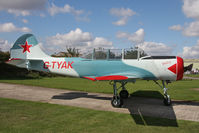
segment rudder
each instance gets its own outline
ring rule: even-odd
[[[41,49],[38,44],[38,42],[34,35],[32,34],[25,34],[21,36],[16,40],[16,41],[10,51],[11,56],[10,54],[11,60],[12,58],[25,59],[40,59],[44,57],[50,57],[44,53]]]

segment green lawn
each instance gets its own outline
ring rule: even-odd
[[[190,77],[194,77],[199,78],[199,74],[188,74],[183,76]]]
[[[112,112],[101,111],[97,111],[93,110],[74,107],[58,105],[43,103],[14,100],[0,98],[0,133],[38,133],[42,132],[43,133],[63,132],[78,133],[76,132],[83,133],[126,133],[130,132],[143,133],[149,132],[158,133],[164,133],[173,132],[177,133],[180,132],[184,132],[198,133],[199,129],[199,122],[195,122],[179,120],[173,120],[140,116],[136,115],[132,115]]]
[[[77,90],[89,92],[109,93],[113,93],[112,86],[106,81],[92,81],[85,79],[76,78],[64,77],[55,77],[53,78],[30,79],[10,79],[4,80],[6,79],[0,79],[0,82],[11,83],[28,85],[39,86],[54,88],[64,89],[73,90]],[[168,92],[172,99],[183,100],[195,101],[199,101],[199,91],[190,88],[199,88],[199,80],[184,80],[180,81],[174,82],[168,85],[167,88],[169,88]],[[126,87],[132,95],[140,96],[153,97],[160,98],[160,95],[155,95],[158,94],[154,92],[160,91],[162,94],[163,90],[160,87],[156,85],[153,81],[137,80],[138,81],[134,84],[132,83],[128,83]]]

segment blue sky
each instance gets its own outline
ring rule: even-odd
[[[48,53],[52,53],[66,50],[66,46],[85,50],[99,47],[110,48],[128,48],[136,45],[143,49],[148,53],[154,55],[179,55],[185,58],[199,58],[199,9],[199,0],[128,0],[102,0],[98,1],[92,0],[17,0],[7,0],[5,1],[0,1],[0,48],[5,51],[9,49],[16,39],[21,35],[25,33],[33,33],[39,41],[42,48]]]

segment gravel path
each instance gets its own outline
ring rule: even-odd
[[[199,78],[197,77],[188,77],[184,76],[183,79],[190,79],[195,80],[199,80]]]
[[[158,99],[138,97],[131,97],[125,100],[124,99],[124,104],[123,108],[112,108],[110,101],[113,95],[107,94],[93,93],[89,93],[76,91],[72,91],[57,89],[48,88],[31,86],[19,85],[14,84],[0,83],[0,97],[5,98],[17,99],[22,100],[32,101],[36,101],[48,103],[66,105],[80,107],[92,109],[96,110],[100,110],[118,112],[130,114],[137,114],[141,116],[148,116],[164,118],[175,119],[188,120],[195,121],[199,121],[199,102],[191,102],[177,101],[173,101],[172,106],[164,106],[162,100]]]

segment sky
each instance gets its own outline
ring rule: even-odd
[[[67,47],[77,48],[83,51],[90,50],[94,48],[105,48],[122,49],[137,46],[146,51],[150,55],[177,55],[186,58],[199,58],[199,0],[119,0],[50,0],[0,0],[0,49],[3,51],[8,51],[16,40],[17,38],[26,33],[30,33],[34,34],[39,42],[39,44],[46,53],[51,54],[66,50]]]

